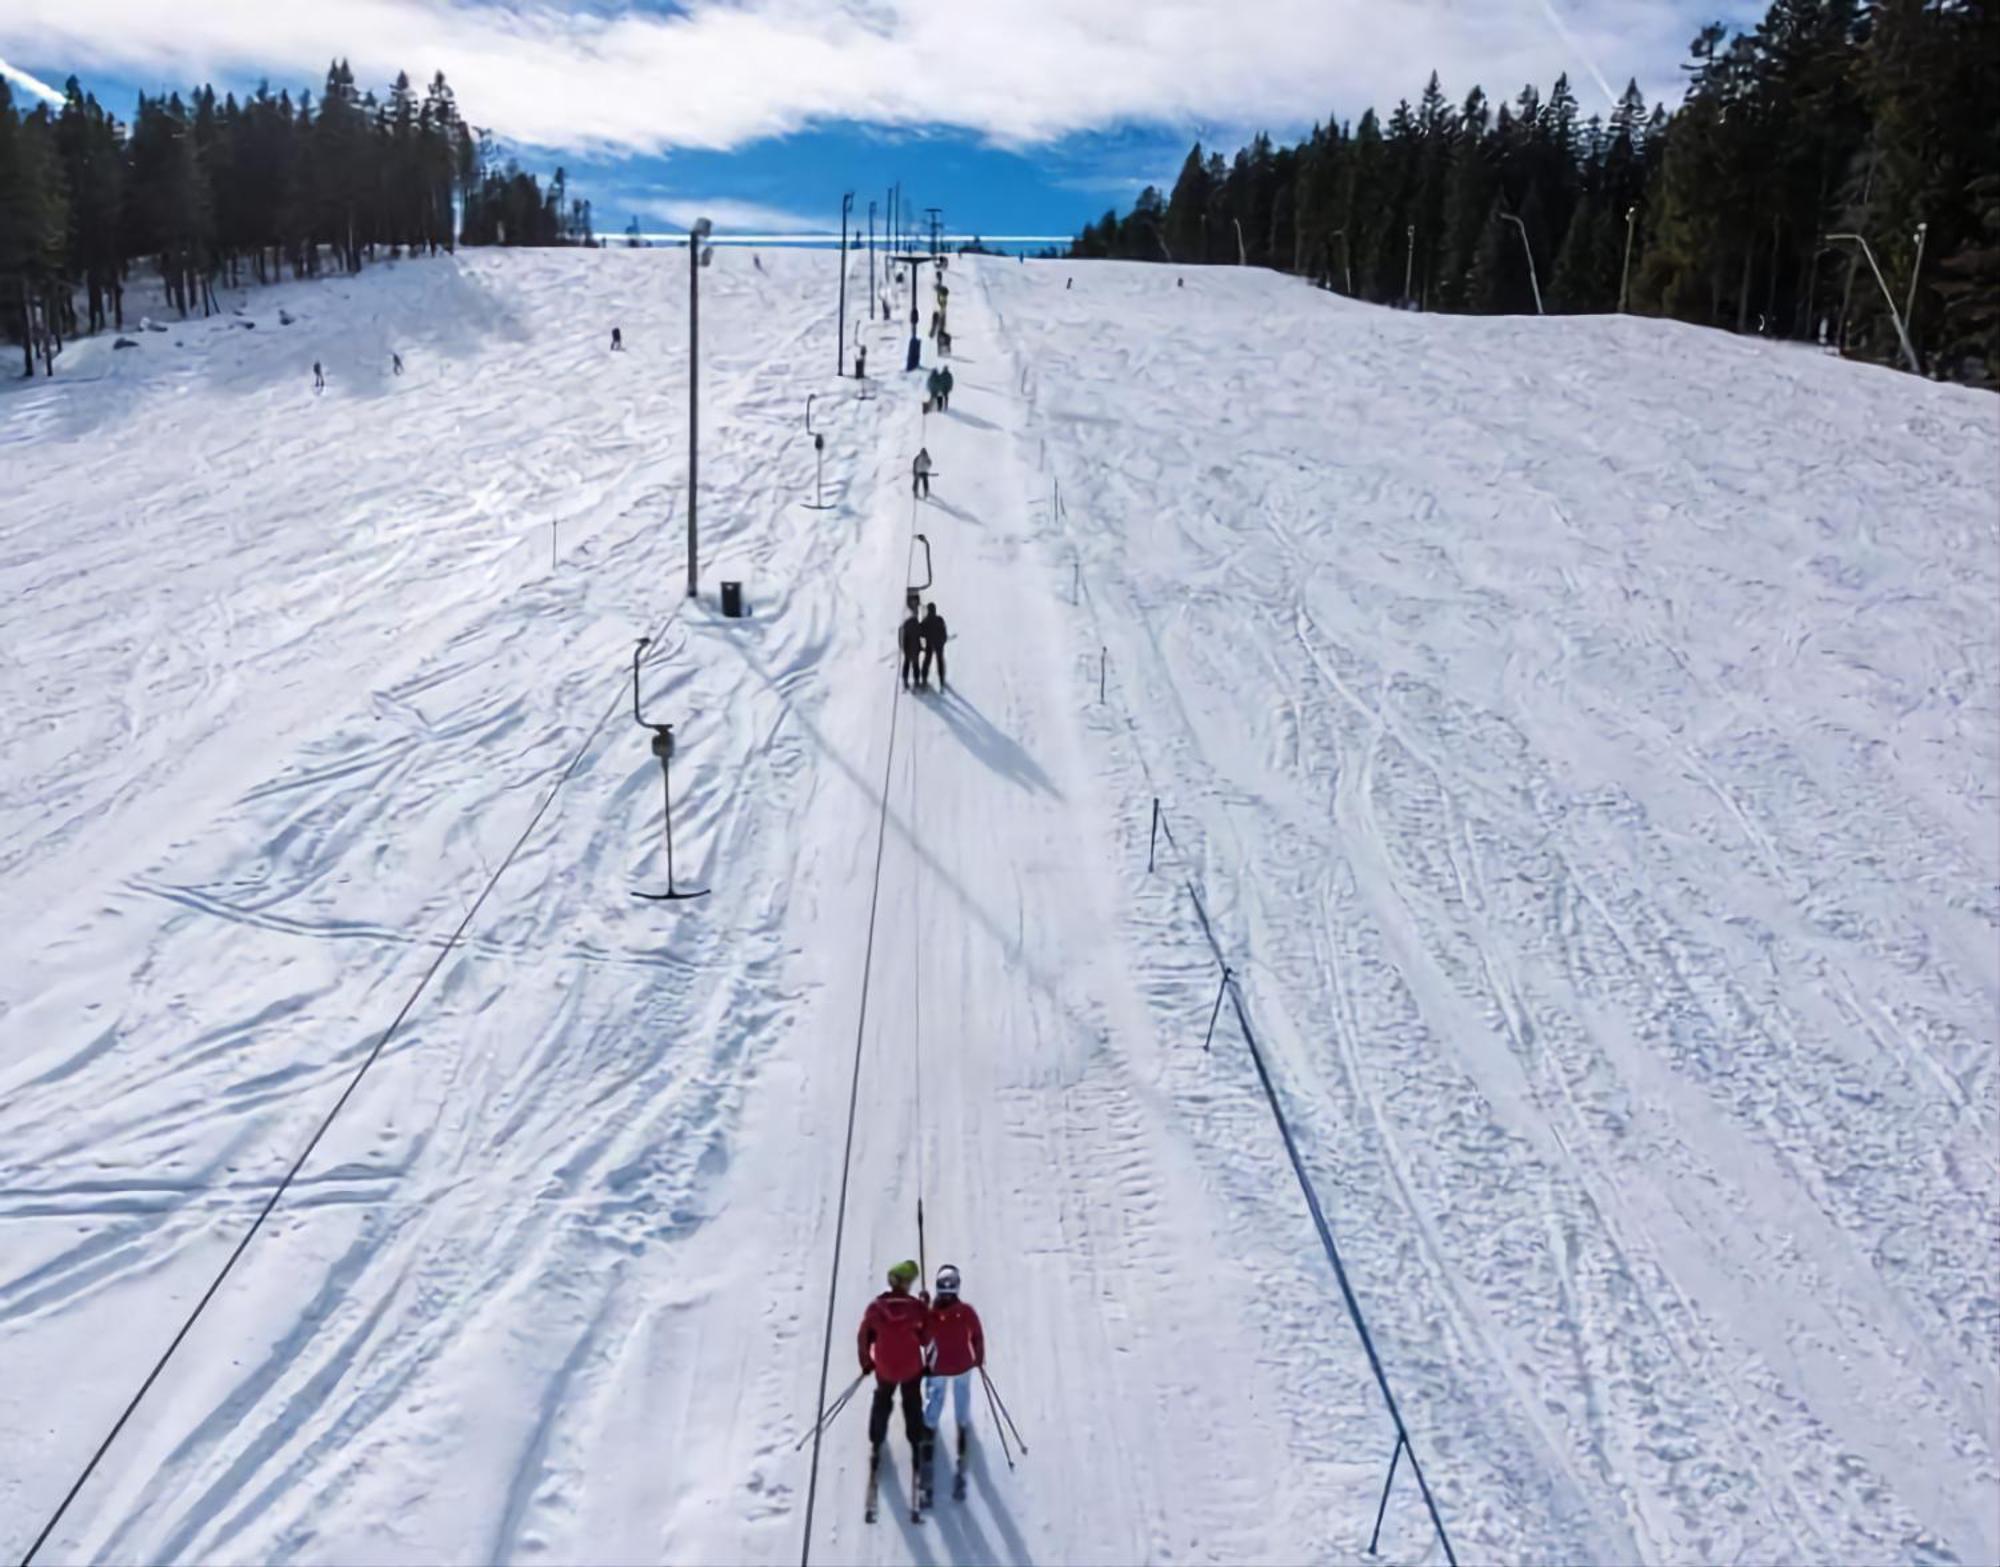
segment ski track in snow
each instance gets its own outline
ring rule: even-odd
[[[909,1523],[907,1458],[892,1425],[880,1523],[860,1521],[865,1393],[826,1439],[814,1559],[882,1563],[1362,1560],[1393,1436],[1228,1012],[1200,1051],[1217,975],[1180,878],[1192,875],[1231,959],[1462,1561],[1990,1561],[2000,1552],[1995,925],[2000,925],[1994,400],[1660,322],[1407,318],[1229,269],[955,263],[953,410],[925,418],[900,374],[865,401],[824,365],[830,257],[720,253],[704,280],[702,603],[684,603],[685,254],[615,252],[442,258],[244,295],[238,316],[71,346],[71,377],[0,393],[0,591],[20,610],[0,677],[0,1540],[27,1542],[628,674],[633,638],[654,633],[645,704],[676,723],[676,877],[712,895],[671,909],[630,897],[664,881],[658,776],[643,735],[617,712],[51,1543],[50,1561],[791,1560],[799,1531],[876,831],[886,834],[830,1389],[846,1384],[858,1314],[925,1211],[927,1264],[960,1263],[1030,1455],[1010,1474],[979,1406],[968,1500]],[[932,541],[954,691],[896,696],[893,644],[913,526]],[[1383,1524],[1386,1560],[1443,1560],[1406,1466]],[[835,510],[809,512],[811,391]],[[1143,874],[1153,792],[1180,846]],[[734,575],[754,614],[724,623],[705,604]],[[866,322],[872,363],[901,363],[901,328]],[[928,506],[907,494],[919,441],[940,471]]]
[[[1224,928],[1460,1550],[1468,1559],[1990,1560],[1996,1549],[1994,933],[1996,929],[1993,407],[1990,400],[1650,323],[1447,322],[1347,307],[1264,275],[1204,278],[1199,296],[1162,286],[1165,268],[1085,268],[1069,293],[1000,268],[994,283],[1063,506],[1050,549],[1081,564],[1132,730],[1108,726],[1109,765],[1143,839],[1150,774]],[[1204,1018],[1214,982],[1170,893],[1142,900],[1135,931],[1165,1016]],[[1235,1094],[1209,1146],[1257,1152],[1262,1105]],[[1231,356],[1236,344],[1272,344],[1269,365]],[[1266,1159],[1253,1186],[1288,1196]]]

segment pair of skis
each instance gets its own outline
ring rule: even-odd
[[[932,1466],[930,1462],[913,1454],[911,1523],[921,1523],[925,1513],[934,1507],[934,1497]],[[864,1513],[864,1521],[871,1524],[877,1522],[879,1511],[878,1500],[882,1449],[878,1446],[871,1450]],[[954,1501],[964,1501],[967,1491],[965,1444],[961,1441],[958,1452],[951,1494]]]

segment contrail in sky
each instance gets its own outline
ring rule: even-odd
[[[1550,0],[1540,0],[1541,7],[1555,31],[1569,51],[1581,60],[1611,106],[1616,107],[1619,100],[1594,61],[1586,55]]]
[[[13,66],[3,58],[0,58],[0,78],[4,78],[53,105],[60,106],[65,100],[63,94],[55,90],[28,73]]]

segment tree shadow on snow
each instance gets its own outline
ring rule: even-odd
[[[1047,794],[1058,801],[1064,797],[1027,751],[1011,737],[994,727],[983,714],[954,688],[946,688],[931,705],[944,719],[956,737],[980,760],[999,775],[1031,791]]]

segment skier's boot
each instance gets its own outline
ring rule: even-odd
[[[865,1500],[864,1520],[872,1524],[877,1520],[879,1480],[882,1454],[881,1443],[871,1443]]]

